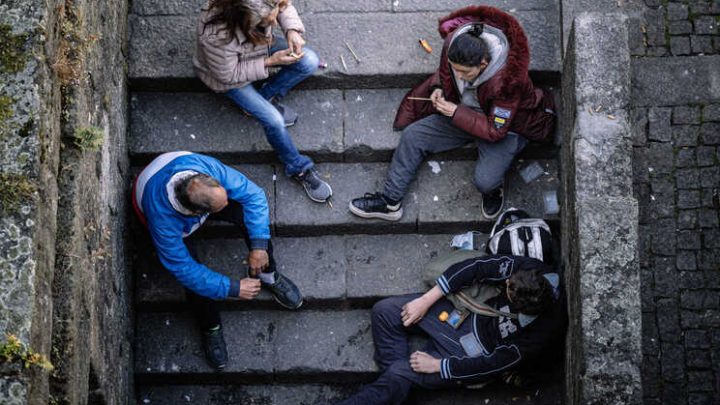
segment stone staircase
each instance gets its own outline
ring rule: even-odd
[[[210,93],[193,77],[191,60],[196,13],[204,0],[135,0],[132,4],[130,49],[131,117],[130,158],[136,171],[159,153],[175,150],[189,150],[213,155],[241,170],[266,191],[270,207],[276,257],[280,269],[297,283],[307,298],[300,312],[283,311],[265,291],[253,302],[224,302],[222,317],[230,359],[226,370],[218,374],[205,365],[198,332],[192,320],[182,287],[160,266],[148,238],[138,227],[134,242],[138,247],[134,260],[136,320],[135,373],[137,404],[314,404],[343,398],[378,375],[374,361],[369,312],[374,302],[388,296],[425,290],[417,270],[431,258],[448,250],[452,234],[472,230],[488,231],[491,224],[480,217],[480,196],[470,182],[476,152],[472,146],[430,158],[434,164],[424,164],[405,201],[405,216],[397,223],[362,220],[351,215],[347,208],[350,199],[379,189],[400,134],[390,128],[399,101],[408,88],[436,68],[441,43],[436,32],[437,18],[467,3],[458,1],[405,0],[295,0],[308,30],[307,41],[329,66],[295,90],[285,101],[301,113],[300,122],[290,130],[300,151],[315,159],[320,174],[334,187],[333,206],[311,203],[300,188],[285,177],[259,125],[222,97]],[[533,54],[531,66],[534,81],[550,88],[560,84],[560,22],[558,1],[497,0],[489,4],[514,12],[526,28]],[[542,192],[559,189],[558,146],[530,144],[508,175],[507,204],[543,217]],[[561,359],[541,379],[523,389],[497,384],[480,391],[417,392],[413,401],[419,404],[554,404],[563,402]],[[244,270],[245,245],[235,229],[225,223],[208,223],[193,237],[202,262],[218,272],[235,275]],[[536,161],[546,170],[540,178],[525,185],[518,171]],[[428,39],[436,51],[428,55],[416,43],[419,37]],[[556,231],[560,229],[559,216],[544,216]],[[343,42],[348,41],[362,61],[357,64]],[[346,72],[338,57],[343,54],[348,67]]]

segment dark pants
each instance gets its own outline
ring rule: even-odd
[[[375,348],[375,360],[382,373],[376,381],[363,387],[358,393],[337,405],[378,405],[401,404],[407,397],[412,386],[430,389],[457,387],[456,383],[441,379],[439,372],[430,374],[417,373],[412,370],[409,363],[410,349],[408,338],[410,334],[420,334],[431,338],[423,351],[438,359],[453,356],[462,357],[466,355],[459,342],[460,337],[472,331],[472,320],[469,316],[457,330],[438,319],[438,314],[444,311],[451,312],[455,307],[445,299],[439,300],[418,323],[406,329],[402,324],[401,313],[403,305],[421,295],[421,293],[388,298],[376,303],[372,312],[372,329]]]
[[[478,157],[473,177],[473,181],[477,189],[483,193],[488,193],[502,186],[505,174],[516,155],[520,153],[527,144],[527,140],[518,134],[510,132],[502,139],[496,142],[489,142],[477,138],[453,125],[451,118],[436,113],[413,123],[403,130],[399,144],[394,153],[385,183],[383,192],[385,196],[396,201],[402,200],[409,186],[414,179],[420,165],[429,154],[438,153],[458,148],[475,141],[477,145]]]
[[[189,303],[193,309],[199,326],[203,331],[212,328],[221,324],[218,301],[196,294],[189,289],[185,289],[187,298]],[[244,223],[244,217],[242,205],[233,200],[228,200],[228,206],[221,211],[217,213],[210,215],[209,220],[219,220],[231,223],[239,227],[242,233],[246,244],[249,249],[250,243],[250,238]],[[276,271],[276,263],[273,256],[273,250],[271,241],[270,240],[268,245],[269,267],[262,272],[269,273]],[[191,240],[187,240],[186,243],[188,249],[195,260],[198,258],[197,251]]]

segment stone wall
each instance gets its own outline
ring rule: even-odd
[[[630,99],[630,57],[628,46],[627,17],[621,14],[603,13],[582,13],[574,21],[565,55],[563,78],[563,140],[562,144],[563,202],[563,259],[570,317],[566,374],[567,404],[635,404],[641,402],[640,367],[641,361],[639,271],[637,255],[637,203],[632,195],[632,133],[627,112]]]
[[[125,403],[130,396],[130,312],[124,236],[127,182],[125,61],[127,1],[99,2],[76,0],[0,0],[0,183],[0,334],[14,334],[27,346],[49,358],[56,368],[51,372],[6,363],[1,366],[0,403]]]

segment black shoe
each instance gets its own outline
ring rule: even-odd
[[[280,113],[283,117],[285,127],[290,127],[296,124],[299,116],[295,111],[286,105],[281,103],[276,99],[272,99],[271,103]]]
[[[281,305],[289,309],[298,309],[303,303],[303,297],[297,286],[288,278],[277,272],[275,272],[275,284],[262,284],[269,289],[276,301]]]
[[[504,194],[503,187],[500,187],[486,194],[484,192],[482,195],[482,214],[485,218],[490,219],[494,219],[499,214],[502,209],[504,202]]]
[[[332,195],[332,189],[328,183],[321,179],[315,169],[311,168],[302,173],[292,176],[294,180],[298,181],[303,187],[306,193],[311,200],[316,202],[323,203],[327,201]]]
[[[391,221],[397,221],[402,217],[403,211],[401,201],[394,205],[390,205],[385,199],[382,194],[382,193],[378,192],[374,194],[366,193],[364,197],[354,199],[349,203],[349,208],[352,213],[363,218],[376,218]]]
[[[226,346],[223,335],[222,327],[219,326],[215,329],[211,329],[203,331],[203,344],[206,358],[209,364],[218,371],[223,369],[226,366],[228,357]]]

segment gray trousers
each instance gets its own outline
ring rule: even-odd
[[[458,148],[474,141],[477,143],[478,157],[474,173],[473,181],[478,190],[483,193],[488,193],[503,185],[504,176],[516,155],[520,153],[528,142],[524,137],[509,131],[505,137],[497,142],[488,142],[471,135],[453,125],[451,118],[436,113],[413,123],[403,130],[399,144],[394,153],[385,183],[383,192],[386,197],[398,201],[402,200],[409,186],[414,179],[420,165],[429,154],[438,153]]]

